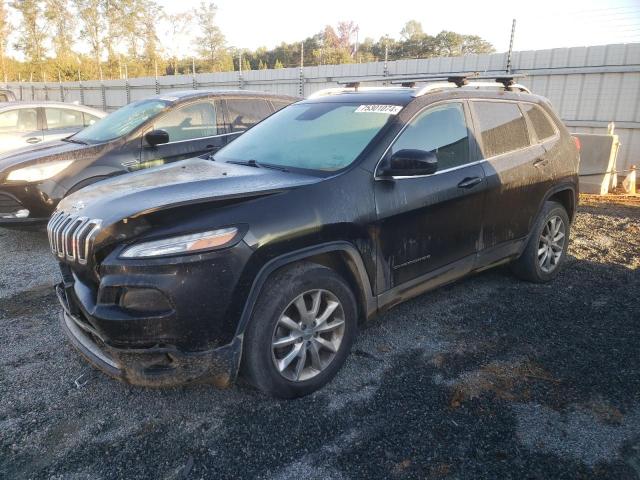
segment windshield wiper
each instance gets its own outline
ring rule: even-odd
[[[238,165],[249,166],[259,168],[261,164],[260,164],[255,160],[251,159],[251,160],[244,161],[236,160],[227,160],[226,163],[236,164]]]
[[[84,145],[89,145],[87,144],[89,143],[74,139],[72,137],[69,137],[61,139],[66,142],[79,144]]]
[[[287,168],[277,165],[273,164],[258,162],[253,159],[245,161],[233,160],[227,160],[226,163],[255,167],[256,168],[264,168],[278,170],[284,172],[290,172]]]

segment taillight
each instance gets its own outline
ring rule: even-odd
[[[578,137],[572,136],[573,139],[575,144],[578,151],[579,153],[581,149],[581,143]]]

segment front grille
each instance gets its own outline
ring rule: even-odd
[[[54,213],[47,226],[49,241],[52,253],[58,257],[63,259],[85,265],[90,255],[93,241],[100,228],[101,220],[97,219],[90,219],[86,217],[72,215],[61,211]]]
[[[0,193],[0,214],[12,214],[24,208],[17,199],[10,195],[4,193]]]

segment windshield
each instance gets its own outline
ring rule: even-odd
[[[324,103],[294,104],[281,110],[249,130],[215,155],[215,160],[242,162],[252,161],[268,165],[325,171],[337,171],[351,164],[389,120],[402,107],[396,106],[367,105],[346,103]]]
[[[144,100],[134,102],[115,111],[103,119],[84,129],[72,137],[73,140],[91,143],[99,143],[115,139],[131,132],[146,121],[165,109],[169,105],[168,102],[161,100]]]

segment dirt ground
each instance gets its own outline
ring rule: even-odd
[[[204,385],[165,390],[148,390],[120,384],[93,370],[69,347],[57,325],[58,306],[51,287],[58,275],[43,234],[0,231],[0,478],[102,479],[271,478],[279,479],[446,478],[595,478],[640,479],[640,201],[584,196],[574,225],[568,262],[557,280],[545,286],[517,281],[506,267],[489,271],[424,295],[398,307],[364,328],[344,369],[326,389],[297,401],[275,401],[241,385],[222,391]]]

